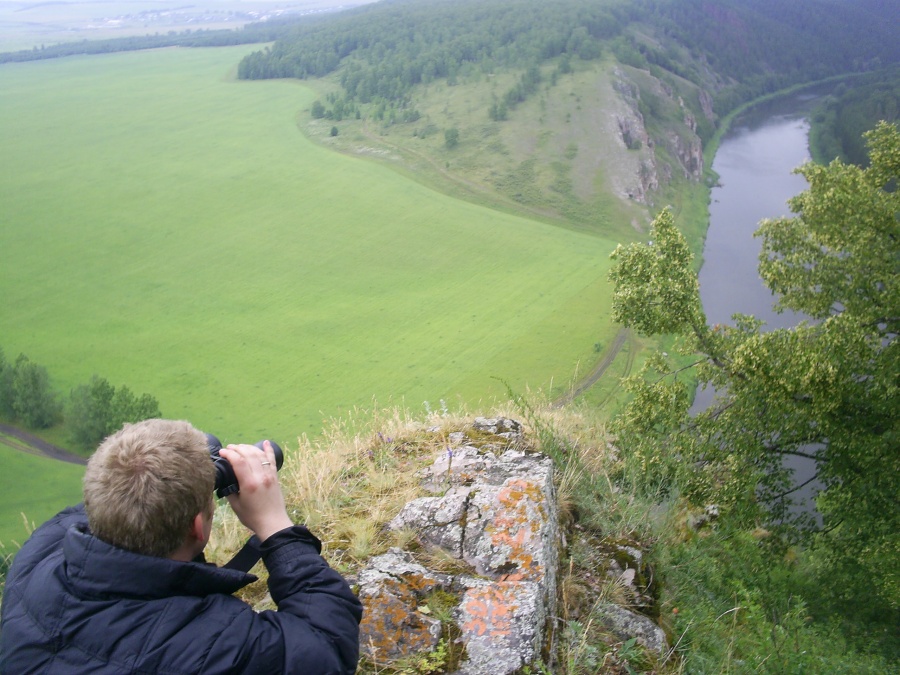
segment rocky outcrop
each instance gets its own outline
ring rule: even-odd
[[[430,594],[441,591],[458,599],[451,613],[453,630],[448,632],[465,648],[457,673],[471,675],[502,675],[518,671],[539,659],[553,637],[549,617],[556,615],[556,585],[560,537],[551,459],[520,449],[521,426],[513,420],[477,418],[470,435],[455,435],[456,444],[439,456],[423,477],[425,488],[436,494],[410,501],[388,526],[394,530],[414,530],[421,545],[438,548],[467,565],[470,572],[452,575],[435,573],[414,562],[411,555],[395,549],[370,561],[359,577],[360,597],[366,609],[362,628],[361,648],[371,659],[393,659],[436,646],[441,637],[441,623],[422,610]]]
[[[369,660],[381,664],[453,646],[455,656],[450,665],[458,675],[513,675],[531,664],[553,662],[559,559],[565,538],[560,529],[552,459],[526,449],[520,424],[514,420],[477,418],[471,428],[450,435],[450,445],[422,475],[422,485],[429,494],[409,502],[388,525],[390,529],[415,533],[416,544],[410,552],[395,548],[370,560],[358,577],[359,596],[365,608],[361,632],[361,650]],[[640,551],[624,545],[610,549],[607,563],[597,572],[632,590],[627,603],[633,608],[653,604],[639,578],[643,573]],[[651,652],[665,653],[665,636],[648,617],[611,603],[599,615],[614,635],[627,634]],[[434,560],[438,551],[458,562],[453,573],[431,570],[423,561]]]
[[[619,96],[624,105],[615,114],[615,120],[623,146],[635,156],[632,162],[636,169],[626,184],[613,186],[620,196],[642,204],[648,204],[652,193],[659,188],[659,179],[655,154],[653,148],[653,141],[647,132],[644,119],[639,109],[640,90],[628,80],[623,71],[614,69],[613,89]]]
[[[702,144],[699,137],[695,133],[684,134],[673,131],[669,131],[666,136],[667,146],[672,154],[678,161],[683,171],[685,177],[694,180],[698,180],[702,177],[703,169],[703,157]]]
[[[699,89],[699,102],[704,115],[709,122],[715,122],[716,118],[713,108],[713,100],[709,93],[703,89]]]
[[[697,133],[697,123],[695,115],[680,96],[676,95],[671,86],[647,73],[642,74],[642,83],[639,87],[621,68],[614,69],[614,88],[627,107],[627,114],[617,113],[616,119],[620,136],[625,147],[634,151],[642,151],[637,173],[637,183],[628,187],[624,193],[629,199],[642,203],[650,203],[653,193],[673,178],[673,172],[680,168],[685,178],[696,181],[703,177],[703,150],[701,140]],[[646,121],[641,113],[642,87],[646,89],[646,97],[660,101],[671,117],[679,113],[684,125],[672,123],[668,129],[658,132],[655,140],[646,129]],[[709,119],[713,115],[710,96],[701,90],[698,94],[703,115]],[[657,153],[658,147],[664,147],[670,159],[666,160]]]

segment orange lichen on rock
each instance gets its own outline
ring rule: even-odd
[[[543,629],[547,615],[546,608],[541,599],[540,587],[537,583],[525,581],[476,582],[465,592],[457,613],[462,640],[466,645],[468,660],[460,672],[469,673],[512,673],[538,658],[543,637]]]
[[[449,577],[433,573],[412,561],[409,555],[394,548],[386,554],[371,560],[369,565],[360,575],[360,599],[364,608],[363,619],[360,628],[360,640],[362,652],[373,658],[390,660],[433,649],[441,638],[441,622],[418,611],[419,602],[428,594],[439,589],[448,589],[450,582]]]
[[[471,635],[481,637],[487,635],[495,637],[509,637],[512,627],[512,617],[517,609],[517,605],[510,605],[510,600],[504,592],[504,587],[495,584],[482,588],[472,589],[465,596],[460,606],[461,613],[465,618],[461,626],[464,635]]]
[[[485,528],[485,534],[490,540],[492,548],[503,555],[507,561],[494,570],[499,573],[503,579],[512,581],[525,579],[540,580],[546,572],[533,553],[541,545],[541,530],[546,520],[546,513],[542,505],[542,493],[540,487],[534,483],[520,478],[511,480],[501,488],[496,497],[497,507]]]
[[[540,454],[527,452],[519,444],[521,426],[513,420],[486,419],[473,426],[480,440],[502,438],[502,445],[474,444],[447,446],[425,475],[423,487],[434,495],[411,500],[389,523],[390,530],[414,530],[421,545],[439,548],[471,565],[473,572],[447,578],[411,564],[411,557],[400,550],[371,562],[360,576],[360,596],[368,614],[363,621],[362,650],[381,662],[423,650],[422,645],[440,638],[440,624],[428,624],[429,617],[416,609],[422,596],[435,588],[461,595],[461,602],[453,609],[450,621],[466,654],[455,671],[461,675],[511,675],[539,659],[542,650],[552,638],[547,618],[555,615],[557,567],[560,543],[552,460]],[[455,443],[463,443],[469,434],[460,434]]]

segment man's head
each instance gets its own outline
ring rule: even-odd
[[[186,422],[155,419],[125,426],[102,443],[88,462],[84,480],[84,496],[85,508],[92,533],[103,541],[124,549],[146,555],[169,557],[184,544],[199,513],[211,517],[215,469],[208,452],[206,436]]]

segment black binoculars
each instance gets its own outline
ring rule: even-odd
[[[215,488],[216,496],[220,498],[239,492],[239,485],[232,466],[226,459],[220,456],[219,452],[223,446],[216,436],[206,433],[206,437],[210,456],[214,463],[216,471]],[[280,470],[283,464],[283,452],[276,442],[270,441],[275,457],[276,470]],[[253,445],[264,452],[263,441],[259,441]]]

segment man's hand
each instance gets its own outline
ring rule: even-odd
[[[240,487],[240,492],[226,497],[241,522],[256,534],[261,541],[265,541],[270,535],[294,525],[287,513],[278,478],[273,449],[269,441],[264,441],[263,452],[253,445],[230,445],[220,450],[220,455],[231,464]]]

